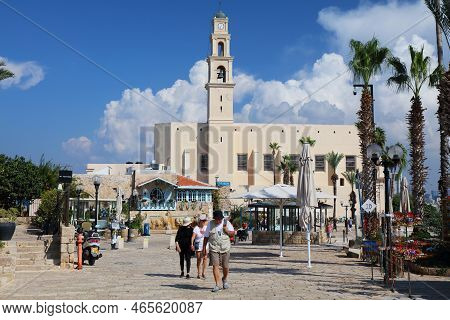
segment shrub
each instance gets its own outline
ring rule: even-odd
[[[19,210],[17,208],[13,208],[5,209],[1,208],[3,209],[0,209],[0,221],[7,222],[14,222],[19,214]]]
[[[143,216],[139,213],[134,217],[129,226],[129,228],[134,229],[136,229],[141,230],[141,229],[143,225],[143,220],[144,222]]]

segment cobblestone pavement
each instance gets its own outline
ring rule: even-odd
[[[105,250],[101,259],[93,267],[85,266],[82,271],[54,271],[18,273],[14,282],[0,289],[0,300],[7,299],[407,299],[407,287],[402,279],[398,284],[401,292],[392,292],[383,287],[379,271],[375,269],[375,281],[370,280],[371,271],[370,267],[356,259],[347,257],[335,247],[319,246],[312,246],[313,267],[309,270],[306,266],[306,247],[285,247],[284,257],[280,259],[277,246],[256,246],[243,243],[232,247],[231,273],[229,279],[232,288],[215,293],[209,292],[214,285],[211,268],[208,268],[206,280],[196,279],[195,259],[192,260],[193,268],[190,279],[180,279],[178,255],[175,251],[168,250],[169,236],[163,235],[152,235],[148,249],[142,249],[142,243],[125,244],[126,249],[113,251]],[[444,299],[449,296],[450,284],[449,279],[438,277],[420,277],[413,275],[413,294],[415,298]]]

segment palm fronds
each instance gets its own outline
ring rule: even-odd
[[[14,77],[14,73],[13,73],[5,68],[2,67],[5,66],[5,62],[4,61],[0,61],[0,81],[9,78]]]

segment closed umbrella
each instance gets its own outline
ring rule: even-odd
[[[408,187],[408,183],[406,177],[403,177],[401,182],[400,199],[400,210],[403,214],[407,215],[410,211],[410,203]],[[406,227],[406,238],[407,236],[407,225]]]
[[[122,211],[122,194],[123,194],[121,189],[119,187],[117,191],[116,208],[116,215],[115,219],[120,220],[120,218]]]
[[[300,209],[302,223],[306,227],[307,233],[308,255],[308,268],[312,267],[311,266],[310,229],[310,225],[306,221],[309,216],[311,210],[318,206],[317,201],[314,179],[312,171],[311,162],[311,158],[309,148],[309,144],[304,144],[300,160],[299,169],[298,185],[297,190],[297,204]]]

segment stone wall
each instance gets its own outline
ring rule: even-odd
[[[16,249],[15,242],[3,242],[4,246],[3,248],[0,248],[0,288],[15,279],[16,265]]]
[[[75,250],[75,240],[74,236],[75,232],[75,228],[72,226],[64,227],[66,226],[61,226],[60,237],[60,265],[61,269],[66,269],[73,270],[74,266]]]

